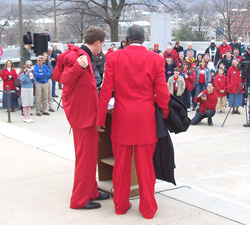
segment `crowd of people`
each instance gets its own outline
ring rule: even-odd
[[[48,47],[48,51],[43,53],[37,57],[37,64],[33,66],[31,60],[26,60],[24,67],[20,69],[18,75],[11,60],[7,60],[4,67],[1,71],[1,78],[3,81],[3,93],[2,102],[3,108],[7,108],[7,86],[9,86],[9,90],[12,91],[9,95],[9,105],[11,112],[15,112],[17,108],[20,108],[23,116],[24,116],[24,122],[28,123],[35,122],[30,117],[31,113],[29,109],[35,105],[36,115],[39,116],[45,115],[49,116],[51,114],[48,112],[55,112],[53,104],[54,101],[53,98],[58,98],[58,95],[56,95],[56,86],[55,82],[52,77],[53,71],[56,65],[58,55],[62,53],[57,47],[56,43],[52,44],[54,45]],[[25,35],[26,43],[32,44],[32,40],[30,35]],[[62,89],[62,86],[59,82],[59,89]]]
[[[15,70],[12,61],[8,59],[1,73],[4,92],[8,85],[10,90],[15,90],[19,85],[24,122],[29,123],[34,121],[30,117],[30,108],[34,105],[34,95],[36,116],[49,115],[53,110],[53,97],[58,97],[55,92],[55,82],[59,82],[63,87],[62,95],[64,112],[73,131],[75,151],[75,172],[73,189],[69,208],[76,209],[96,209],[101,207],[101,203],[95,202],[111,198],[108,194],[103,194],[97,190],[96,173],[96,167],[98,156],[98,132],[105,132],[105,121],[110,98],[114,95],[115,103],[112,116],[111,139],[114,156],[113,178],[115,213],[119,215],[124,214],[133,206],[129,201],[131,174],[131,160],[133,151],[139,187],[140,198],[139,211],[145,219],[153,219],[158,207],[154,194],[154,188],[156,180],[153,159],[158,139],[156,130],[155,101],[159,107],[162,119],[167,119],[170,112],[169,108],[170,94],[176,97],[179,105],[185,104],[184,112],[192,110],[197,112],[191,122],[192,125],[197,125],[203,118],[208,118],[208,125],[213,126],[212,118],[216,113],[225,113],[227,97],[229,101],[229,106],[233,108],[232,114],[240,114],[239,107],[242,103],[241,74],[238,63],[250,59],[250,45],[245,51],[243,43],[234,41],[229,46],[225,38],[218,48],[213,40],[203,54],[199,53],[193,48],[192,43],[188,44],[187,49],[183,49],[179,41],[176,42],[174,48],[170,42],[163,53],[156,42],[153,49],[147,49],[142,45],[145,39],[143,28],[135,24],[127,30],[126,40],[122,41],[118,49],[113,43],[105,55],[101,50],[105,44],[106,34],[100,27],[90,26],[85,33],[83,46],[79,47],[70,42],[67,50],[61,53],[55,44],[42,54],[37,57],[37,63],[32,70],[32,62],[28,59],[18,75]],[[18,100],[12,92],[9,99],[12,113],[18,106]],[[3,107],[7,108],[7,93],[3,92]],[[98,87],[102,89],[98,97]]]
[[[165,51],[161,51],[157,42],[152,49],[151,46],[148,50],[156,53],[165,58],[165,71],[166,81],[169,87],[170,93],[176,97],[185,104],[188,112],[193,111],[200,112],[201,104],[205,101],[210,101],[203,97],[202,100],[200,93],[208,90],[208,84],[213,86],[212,88],[216,94],[217,98],[217,102],[213,102],[213,106],[208,109],[214,111],[213,115],[217,112],[218,114],[222,113],[222,114],[226,113],[227,99],[229,107],[233,107],[232,114],[240,114],[239,108],[242,104],[243,94],[243,88],[239,89],[242,82],[248,82],[242,80],[239,65],[243,60],[250,62],[250,45],[245,50],[245,46],[242,42],[242,38],[234,39],[229,45],[226,38],[223,38],[222,44],[216,46],[215,41],[211,39],[210,46],[204,49],[204,53],[198,53],[193,47],[192,43],[188,43],[186,50],[182,47],[180,41],[176,41],[173,48],[172,43],[168,43]],[[113,52],[119,49],[124,49],[123,42],[122,40],[120,48],[116,48],[115,43],[112,43],[106,54],[106,58]],[[102,52],[101,55],[96,57],[93,64],[95,64],[96,59],[102,58],[102,71],[104,70],[105,58]],[[207,121],[210,126],[213,124],[210,116]],[[250,74],[250,67],[249,65],[248,73]],[[196,122],[192,122],[193,125],[198,123]],[[243,126],[249,126],[247,123]]]
[[[242,103],[242,95],[243,89],[238,90],[242,81],[239,66],[243,59],[249,60],[250,56],[250,45],[246,49],[240,38],[238,40],[234,38],[232,43],[228,44],[226,38],[224,38],[221,45],[216,46],[215,41],[211,40],[210,45],[205,50],[203,54],[199,53],[193,48],[192,43],[188,43],[187,48],[183,50],[180,41],[176,41],[174,47],[169,42],[164,52],[159,49],[159,44],[155,43],[153,48],[148,49],[165,58],[165,77],[171,94],[177,97],[186,107],[188,112],[193,111],[200,112],[201,103],[206,100],[196,99],[202,91],[207,90],[208,84],[211,83],[218,98],[216,103],[216,107],[212,107],[215,112],[224,114],[226,111],[227,99],[229,107],[233,107],[232,114],[240,114],[239,107]],[[24,122],[33,122],[23,111],[23,102],[25,97],[22,96],[22,85],[27,89],[26,84],[22,84],[20,77],[24,78],[23,75],[34,74],[32,83],[34,88],[36,116],[49,115],[49,111],[54,113],[53,102],[53,98],[58,97],[55,92],[56,87],[55,82],[52,77],[54,67],[55,69],[58,55],[62,53],[57,47],[56,43],[48,47],[48,51],[39,56],[37,63],[32,71],[30,67],[32,63],[28,59],[18,75],[13,67],[11,60],[7,61],[1,73],[1,77],[4,81],[3,90],[6,91],[7,84],[10,90],[18,88],[15,84],[19,82],[20,86],[19,94],[21,101],[18,101],[17,95],[10,94],[10,103],[11,111],[14,112],[16,107],[20,107],[25,117]],[[97,87],[101,87],[105,70],[105,63],[110,54],[117,50],[125,48],[125,40],[122,40],[118,48],[113,42],[105,55],[102,50],[99,54],[93,56],[93,66],[95,73]],[[31,33],[27,32],[24,36],[25,49],[31,49],[32,41]],[[7,103],[6,92],[3,95],[3,108],[7,108]],[[43,32],[50,37],[47,29]],[[62,89],[62,84],[58,82],[59,89]],[[33,102],[30,102],[29,107],[33,107]],[[209,118],[208,125],[213,124]],[[17,78],[18,82],[14,82]]]
[[[243,88],[241,83],[247,83],[247,80],[242,80],[239,64],[244,60],[250,64],[250,45],[245,49],[244,45],[241,41],[240,37],[238,41],[235,37],[232,43],[228,44],[226,38],[224,38],[222,44],[217,47],[214,40],[211,39],[210,46],[205,49],[204,53],[197,53],[190,42],[187,46],[187,50],[183,48],[177,40],[174,47],[169,42],[166,49],[163,53],[159,48],[159,44],[155,43],[153,48],[148,49],[160,55],[165,58],[165,71],[166,81],[169,86],[170,93],[180,99],[187,108],[187,112],[191,111],[191,102],[192,104],[192,111],[196,111],[197,113],[193,119],[191,124],[195,125],[201,120],[196,118],[201,112],[201,108],[204,107],[204,102],[206,102],[206,110],[202,110],[204,115],[207,111],[211,110],[215,113],[208,113],[208,121],[208,125],[213,125],[211,117],[217,112],[218,114],[227,112],[225,110],[228,98],[229,107],[233,107],[232,114],[240,114],[239,108],[242,104],[243,96]],[[216,101],[210,102],[210,98],[208,98],[211,88],[216,94]],[[250,65],[247,72],[250,74]]]

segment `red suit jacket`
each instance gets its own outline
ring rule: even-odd
[[[119,144],[130,145],[140,145],[153,143],[157,141],[156,133],[155,102],[156,101],[159,107],[168,110],[168,104],[170,97],[167,84],[165,80],[165,63],[164,58],[153,52],[149,51],[143,46],[134,46],[129,45],[125,49],[116,51],[109,55],[106,62],[104,82],[101,92],[99,100],[96,124],[100,126],[104,125],[106,116],[108,103],[110,99],[113,89],[115,94],[115,102],[112,121],[111,136],[111,140]]]
[[[14,86],[14,82],[17,77],[17,73],[16,73],[15,69],[11,70],[10,72],[6,69],[2,69],[1,73],[1,77],[3,81],[3,89],[5,92],[7,84],[9,86],[9,90],[12,90],[17,88]],[[12,77],[12,79],[8,80],[8,76],[11,75]]]
[[[63,72],[60,74],[60,82],[64,85],[63,90],[63,98],[62,96],[63,107],[67,118],[73,130],[74,129],[80,129],[88,127],[95,125],[98,97],[96,83],[92,64],[88,54],[77,46],[70,46],[68,53],[63,56],[60,60],[64,59],[62,65],[59,61],[58,70]],[[87,68],[83,69],[77,61],[77,58],[81,55],[86,55],[88,59],[89,66]],[[64,65],[63,71],[59,67]],[[58,72],[54,75],[57,76]]]

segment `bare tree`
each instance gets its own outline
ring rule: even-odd
[[[83,40],[84,34],[89,26],[92,25],[97,24],[98,22],[96,18],[89,16],[85,15],[87,14],[82,14],[77,12],[73,14],[67,15],[65,23],[66,27],[67,25],[67,30],[74,36],[75,36],[78,42],[82,42]]]
[[[2,34],[4,30],[8,25],[11,18],[14,14],[16,10],[15,11],[15,6],[14,4],[10,5],[5,6],[7,5],[5,4],[0,4],[0,10],[1,14],[0,21],[1,21],[0,24],[0,43],[1,45],[1,40]]]
[[[233,41],[231,40],[238,35],[238,33],[242,31],[242,25],[245,21],[245,19],[249,14],[249,7],[247,10],[246,6],[246,2],[241,0],[212,0],[212,5],[214,13],[212,16],[213,19],[211,25],[214,28],[223,36],[227,38],[229,41]],[[236,21],[241,21],[239,22]]]
[[[207,6],[201,3],[201,1],[197,2],[196,2],[193,8],[194,12],[196,12],[197,13],[193,21],[188,25],[190,25],[194,28],[193,33],[194,33],[196,37],[196,41],[204,41],[205,39],[206,33],[208,30],[209,25],[209,21],[207,20],[208,14],[209,11]]]
[[[93,0],[67,0],[69,1],[64,0],[67,6],[63,9],[64,13],[73,13],[77,12],[88,16],[92,16],[99,19],[100,22],[109,26],[111,34],[111,41],[118,41],[118,24],[122,13],[125,8],[133,8],[146,7],[152,11],[158,11],[160,4],[164,7],[164,12],[170,9],[169,5],[164,1],[154,0],[156,1],[148,0],[139,0],[135,1],[123,0],[99,0],[101,1]],[[172,2],[173,4],[178,5],[179,0],[170,0],[167,2]],[[77,2],[80,7],[72,7],[71,3],[75,3]]]

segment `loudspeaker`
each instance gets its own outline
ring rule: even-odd
[[[48,35],[43,33],[35,33],[33,34],[34,46],[34,52],[36,55],[36,56],[40,55],[44,52],[47,52],[48,50]]]

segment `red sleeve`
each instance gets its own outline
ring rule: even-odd
[[[219,75],[217,75],[214,80],[214,86],[215,90],[220,90],[220,88],[218,84],[218,77],[217,76]]]
[[[201,98],[195,97],[194,102],[196,103],[201,102]]]
[[[192,71],[191,75],[188,76],[188,80],[192,82],[194,82],[196,78],[196,76],[195,71]]]
[[[7,70],[3,69],[2,69],[1,73],[1,77],[3,81],[4,81],[8,80],[7,75],[8,77],[9,72]],[[8,73],[6,73],[7,71]]]
[[[226,87],[229,93],[232,89],[232,85],[230,81],[232,80],[230,80],[231,76],[231,72],[232,68],[230,67],[227,74],[226,81],[227,86]]]
[[[155,86],[154,86],[156,97],[156,102],[160,108],[164,110],[168,110],[168,103],[170,99],[170,94],[168,88],[168,86],[165,79],[165,64],[164,60],[161,60],[160,64],[157,69],[156,73],[155,82]]]
[[[77,80],[79,76],[83,75],[84,76],[86,72],[87,74],[88,67],[85,69],[82,68],[78,62],[79,61],[76,61],[73,66],[68,67],[64,67],[64,69],[60,76],[60,82],[65,85],[69,86],[73,86],[74,85],[76,80]]]

